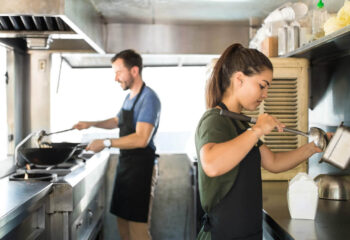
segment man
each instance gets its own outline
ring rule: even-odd
[[[124,50],[114,56],[111,60],[113,69],[115,73],[115,79],[121,86],[125,90],[130,89],[130,93],[126,96],[122,107],[117,116],[103,121],[93,122],[79,122],[73,127],[80,130],[88,128],[92,126],[107,129],[120,128],[120,137],[118,138],[92,141],[85,149],[98,152],[107,147],[114,147],[120,149],[120,154],[110,211],[117,216],[117,223],[120,235],[123,240],[129,240],[151,239],[150,231],[150,216],[152,204],[154,188],[156,182],[157,172],[157,164],[155,164],[155,146],[153,140],[158,128],[159,122],[161,105],[157,94],[143,82],[141,74],[142,70],[142,59],[140,55],[132,50]]]

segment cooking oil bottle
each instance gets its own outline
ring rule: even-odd
[[[327,10],[324,8],[324,4],[322,0],[319,0],[319,1],[316,6],[316,9],[313,10],[312,19],[312,31],[313,39],[315,40],[324,36],[325,35],[324,32],[323,26],[327,19]]]

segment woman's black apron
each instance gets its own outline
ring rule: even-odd
[[[261,170],[261,158],[258,146],[254,146],[244,159],[240,162],[238,175],[232,187],[226,196],[208,213],[204,217],[204,231],[206,232],[211,231],[211,240],[241,239],[258,240],[262,240],[262,193]],[[236,125],[234,120],[231,120],[236,127],[238,134],[245,132]],[[227,107],[223,104],[218,105],[227,111]]]
[[[125,150],[120,149],[119,163],[118,163],[116,179],[111,204],[111,213],[130,221],[143,222],[147,222],[149,209],[151,185],[155,156],[155,152],[151,147],[147,146],[146,148],[140,148]],[[137,103],[142,92],[145,86],[144,83],[130,111],[122,109],[119,121],[120,137],[135,133],[135,129],[133,123],[134,108]]]

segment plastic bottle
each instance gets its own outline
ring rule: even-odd
[[[314,40],[320,38],[324,36],[324,31],[323,26],[327,19],[327,12],[325,8],[324,9],[324,4],[322,0],[320,0],[318,1],[316,9],[314,9],[312,17],[312,32],[313,38]]]

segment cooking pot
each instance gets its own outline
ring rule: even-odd
[[[28,163],[32,163],[38,165],[46,165],[44,166],[52,165],[56,165],[62,163],[66,161],[72,157],[76,151],[81,151],[88,145],[84,144],[78,144],[74,146],[67,146],[65,142],[62,146],[60,143],[53,143],[51,148],[50,146],[43,148],[19,148],[18,150],[21,155]]]
[[[318,188],[319,198],[333,200],[349,200],[350,198],[350,175],[336,175],[320,174],[322,175],[318,175],[315,179],[316,184],[317,182]]]

